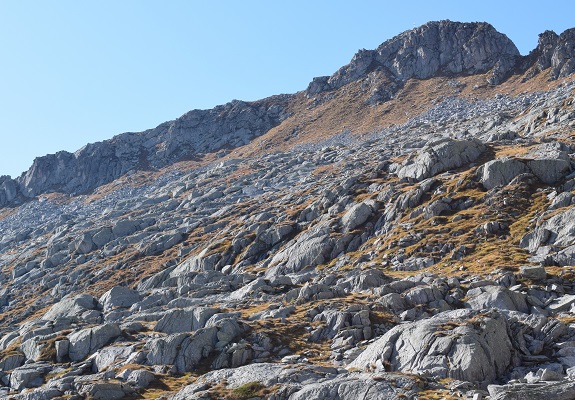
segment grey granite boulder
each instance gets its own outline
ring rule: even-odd
[[[330,237],[331,228],[329,223],[321,223],[303,232],[299,235],[281,250],[275,254],[270,263],[271,267],[266,272],[266,278],[271,279],[289,273],[298,272],[307,266],[315,266],[318,264],[326,263],[330,258],[330,253],[333,247],[333,241]]]
[[[164,338],[150,340],[146,346],[148,351],[147,358],[147,362],[151,365],[164,365],[166,364],[175,365],[179,373],[190,371],[204,358],[208,356],[215,348],[218,341],[218,329],[214,327],[200,329],[191,334],[185,334],[183,333],[170,335]]]
[[[218,312],[218,309],[206,307],[200,307],[196,308],[176,309],[167,312],[158,322],[155,327],[155,331],[162,332],[170,334],[184,332],[190,332],[205,327],[206,322],[215,314]]]
[[[478,173],[481,182],[486,189],[491,189],[497,186],[505,186],[520,174],[532,172],[523,162],[516,159],[503,157],[499,159],[493,160],[486,163],[479,168]]]
[[[401,375],[381,373],[377,374],[361,373],[352,373],[340,375],[332,379],[327,379],[321,382],[306,384],[299,390],[290,396],[288,400],[306,400],[319,399],[342,400],[355,400],[359,399],[368,400],[379,400],[398,399],[403,398],[407,399],[414,398],[417,394],[419,386],[415,378]]]
[[[544,266],[521,266],[520,269],[520,274],[523,278],[530,279],[537,281],[541,281],[545,279],[547,275],[546,271]]]
[[[140,221],[136,220],[128,219],[123,219],[116,222],[116,224],[112,227],[112,231],[115,236],[120,237],[124,237],[132,234],[139,230],[140,225]]]
[[[357,204],[350,208],[346,213],[341,219],[342,229],[345,232],[352,231],[366,222],[376,209],[376,204],[372,201],[366,201]]]
[[[400,179],[407,179],[419,181],[429,178],[439,173],[458,168],[474,161],[483,153],[485,147],[480,141],[474,140],[457,140],[446,138],[440,139],[428,142],[414,158],[409,158],[400,165],[396,173]]]
[[[515,311],[519,311],[525,313],[529,313],[529,308],[526,301],[526,296],[520,293],[512,291],[500,286],[491,285],[487,286],[483,286],[471,289],[467,293],[468,300],[465,303],[467,307],[478,310],[487,309],[495,309]]]
[[[565,177],[571,170],[571,164],[569,160],[561,159],[536,159],[527,161],[527,165],[534,175],[538,177],[543,183],[550,184],[555,184]]]
[[[68,356],[73,361],[79,361],[84,359],[88,355],[99,349],[107,344],[112,340],[121,335],[121,331],[117,324],[111,323],[97,326],[93,328],[87,328],[69,335],[69,351]]]
[[[156,381],[156,376],[152,372],[142,369],[136,370],[131,372],[126,380],[130,385],[136,389],[144,389],[148,387],[155,379]]]
[[[534,230],[526,234],[519,242],[520,246],[527,249],[541,261],[550,262],[563,266],[575,264],[575,247],[572,246],[575,242],[575,207],[571,207],[557,213],[549,218],[545,219],[536,226]]]
[[[174,364],[174,363],[182,342],[189,335],[184,333],[177,334],[173,334],[165,337],[150,340],[144,348],[148,351],[146,357],[148,365],[161,365]],[[215,338],[216,333],[212,329],[210,332]]]
[[[98,400],[118,400],[130,395],[134,395],[135,393],[134,389],[129,385],[118,382],[96,382],[83,385],[79,388],[78,393],[87,398]]]
[[[474,382],[492,382],[515,364],[515,350],[508,334],[508,324],[504,317],[496,311],[482,313],[470,310],[456,310],[441,313],[431,318],[396,326],[367,347],[348,367],[353,368],[375,368],[382,371],[387,364],[392,371],[407,371],[436,379],[449,378]]]
[[[81,294],[75,296],[71,295],[64,298],[54,305],[46,312],[42,318],[46,320],[54,320],[60,318],[65,318],[78,319],[85,311],[97,309],[99,305],[96,298],[88,294]]]
[[[27,358],[20,354],[11,354],[13,355],[8,355],[4,357],[0,361],[0,371],[9,371],[13,369],[17,368],[23,365]]]
[[[14,369],[10,375],[10,388],[15,391],[20,391],[25,388],[39,387],[44,384],[44,375],[53,369],[51,366],[45,363],[33,363]]]
[[[115,308],[119,307],[123,308],[127,308],[140,301],[141,297],[138,291],[122,286],[115,286],[100,297],[99,301],[103,306],[104,311],[109,311]]]
[[[488,385],[490,400],[522,400],[526,399],[533,400],[570,400],[575,399],[575,382],[569,381],[561,381],[557,382],[524,383],[501,385]]]
[[[119,364],[119,363],[127,360],[136,350],[134,345],[122,346],[110,346],[104,347],[99,350],[90,358],[92,361],[92,370],[95,372],[99,372],[104,370],[114,364]]]

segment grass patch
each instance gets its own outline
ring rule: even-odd
[[[232,390],[232,398],[239,400],[241,400],[259,396],[261,392],[266,387],[262,383],[258,382],[251,382],[243,385],[237,388]]]

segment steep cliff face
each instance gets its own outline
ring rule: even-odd
[[[245,145],[279,125],[288,117],[296,95],[280,95],[254,102],[233,101],[210,110],[194,110],[173,121],[166,122],[153,129],[142,132],[121,134],[109,140],[88,145],[74,153],[62,152],[37,158],[29,170],[15,180],[4,176],[0,181],[0,207],[18,204],[43,193],[56,192],[72,194],[85,192],[112,181],[131,170],[148,168],[157,169],[181,160],[191,159],[201,154]],[[378,77],[377,87],[367,86],[363,89],[373,92],[367,105],[392,99],[404,86],[409,79],[426,79],[439,76],[465,76],[485,73],[488,84],[497,85],[514,73],[525,73],[525,79],[529,79],[542,72],[549,71],[549,79],[567,76],[575,70],[575,29],[568,30],[559,35],[549,30],[541,34],[537,48],[527,57],[522,57],[512,41],[488,23],[463,23],[447,21],[436,21],[403,33],[381,44],[376,50],[360,50],[348,64],[329,77],[315,78],[309,85],[305,93],[309,98],[323,92],[337,90],[351,83],[374,76]]]
[[[551,69],[552,67],[551,75],[554,79],[567,76],[575,71],[575,27],[564,32],[559,36],[551,58]]]
[[[405,81],[411,78],[424,79],[439,75],[469,75],[492,71],[489,81],[497,85],[512,70],[520,53],[512,41],[503,34],[496,31],[494,27],[486,23],[462,23],[447,21],[429,22],[421,27],[403,33],[385,42],[375,50],[362,50],[355,55],[349,64],[343,67],[330,77],[316,78],[309,86],[307,92],[312,95],[321,91],[337,89],[364,76],[372,70],[380,69],[388,73],[390,78],[401,81]]]
[[[575,55],[575,29],[568,29],[559,35],[552,31],[546,31],[540,34],[537,46],[528,56],[523,64],[523,69],[528,69],[525,80],[529,79],[541,72],[549,70],[549,78],[553,80],[570,75],[575,71],[575,61],[573,58]]]

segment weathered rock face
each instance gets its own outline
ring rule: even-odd
[[[559,36],[551,58],[551,76],[554,78],[564,77],[571,74],[575,71],[575,49],[574,45],[575,41],[575,29],[572,28],[565,31]]]
[[[139,301],[141,297],[139,293],[126,287],[116,286],[111,289],[103,295],[100,299],[100,303],[102,304],[105,311],[111,310],[117,307],[122,308],[130,307],[133,304]]]
[[[547,264],[575,266],[575,174],[571,173],[574,157],[575,77],[548,86],[544,79],[514,88],[523,65],[503,87],[475,86],[477,79],[460,76],[408,82],[400,96],[422,95],[429,108],[404,123],[365,135],[340,135],[299,144],[268,142],[254,154],[255,143],[211,163],[226,151],[192,163],[180,163],[152,174],[134,172],[90,196],[44,196],[0,213],[0,398],[122,398],[132,396],[168,398],[174,388],[191,383],[187,371],[202,374],[173,399],[263,397],[271,400],[444,397],[478,397],[489,381],[507,385],[494,391],[492,398],[572,397],[575,370],[575,287],[572,268],[546,268]],[[186,142],[210,148],[225,130],[258,125],[259,109],[268,116],[275,115],[273,99],[247,105],[239,102],[220,108],[217,116],[209,112],[191,112],[169,136],[170,122],[154,131],[127,135],[88,147],[72,156],[63,152],[50,158],[53,170],[73,179],[80,156],[109,157],[110,163],[88,173],[107,175],[107,168],[126,168],[144,161],[156,166],[187,153]],[[373,71],[363,80],[307,100],[301,92],[286,109],[297,114],[303,107],[314,113],[342,105],[385,114],[405,111],[406,102],[369,103],[370,85],[401,85],[400,77],[385,78],[382,71]],[[0,201],[24,201],[18,181],[0,177]],[[38,166],[29,183],[57,187],[59,180]],[[547,65],[546,78],[560,37],[548,34]],[[204,126],[208,118],[230,124],[214,132]],[[294,120],[301,121],[299,114],[275,131],[281,136]],[[141,148],[154,150],[141,158],[132,158]],[[210,133],[203,139],[192,137],[206,128]],[[517,95],[500,92],[530,87]],[[466,95],[477,90],[480,98]]]
[[[548,68],[552,65],[552,60],[553,54],[557,45],[559,36],[554,32],[549,30],[540,34],[537,48],[533,51],[538,57],[536,63],[536,67],[538,71],[542,71]]]
[[[171,310],[159,320],[155,328],[156,331],[170,334],[184,332],[190,332],[204,327],[210,317],[217,313],[218,310],[214,308],[194,308],[190,309],[179,309]]]
[[[526,234],[520,241],[520,246],[527,249],[532,253],[537,255],[541,260],[562,266],[573,265],[575,262],[575,208],[571,207],[554,215],[550,218],[541,222],[534,230]]]
[[[145,346],[147,362],[152,365],[157,364],[175,364],[179,372],[190,371],[202,359],[206,357],[215,349],[222,349],[235,339],[239,335],[244,333],[245,326],[233,318],[222,315],[222,318],[214,318],[209,320],[207,324],[203,321],[194,320],[194,330],[198,326],[206,325],[206,327],[199,328],[190,334],[184,333],[176,333],[160,338],[150,340]],[[213,309],[204,308],[198,311],[194,318],[208,318],[212,313]],[[186,320],[181,323],[186,325]],[[193,329],[185,328],[189,331]],[[161,329],[165,331],[168,329]]]
[[[99,349],[121,334],[121,329],[115,324],[110,323],[98,326],[82,330],[74,333],[69,336],[70,347],[69,348],[69,356],[72,361],[79,361],[85,358],[89,354]]]
[[[421,27],[403,33],[387,41],[374,50],[362,50],[356,54],[348,65],[343,67],[328,79],[317,78],[307,89],[308,96],[320,91],[337,89],[364,76],[373,70],[380,69],[386,72],[394,79],[405,81],[410,78],[424,79],[438,75],[467,75],[487,72],[493,70],[489,79],[490,83],[497,84],[510,72],[520,54],[515,45],[504,35],[496,31],[489,23],[462,23],[447,21],[429,22]]]
[[[343,216],[341,221],[342,225],[344,231],[351,231],[366,222],[368,218],[372,215],[374,211],[377,207],[373,202],[362,202],[355,205]]]
[[[456,140],[445,138],[428,143],[419,153],[415,158],[406,160],[398,169],[397,174],[399,178],[420,181],[450,169],[458,168],[475,160],[486,148],[480,141]]]
[[[514,363],[514,348],[507,333],[506,320],[498,313],[488,313],[483,315],[475,311],[457,310],[442,313],[432,318],[403,325],[398,325],[368,347],[349,367],[362,368],[373,366],[380,369],[388,362],[392,370],[408,370],[414,373],[441,379],[448,377],[467,381],[482,382],[492,382]]]
[[[561,381],[557,382],[512,384],[499,386],[500,385],[489,385],[488,389],[491,400],[521,400],[523,399],[538,400],[554,399],[559,400],[567,400],[575,398],[575,383],[568,381]]]
[[[482,166],[478,172],[481,182],[486,189],[491,189],[497,186],[503,186],[509,183],[517,176],[521,174],[530,172],[530,171],[525,164],[518,160],[510,158],[502,158],[500,159],[492,160]]]
[[[8,176],[0,176],[0,207],[2,207],[12,203],[17,197],[19,193],[18,186],[17,182],[13,180]]]
[[[163,167],[179,160],[192,158],[199,153],[211,152],[226,147],[235,147],[249,143],[254,138],[261,135],[280,123],[286,116],[285,109],[290,96],[283,95],[251,103],[239,101],[234,101],[210,110],[194,110],[173,121],[164,123],[153,129],[137,133],[125,133],[105,141],[87,145],[74,153],[63,151],[35,159],[31,168],[13,181],[4,176],[0,183],[0,206],[9,204],[19,195],[29,198],[48,192],[79,193],[92,189],[115,179],[133,169],[144,167]]]
[[[58,191],[69,194],[76,194],[91,190],[138,168],[163,167],[180,160],[193,158],[200,154],[244,145],[278,125],[289,116],[289,105],[296,96],[280,95],[254,102],[233,101],[209,110],[193,110],[175,120],[164,123],[153,129],[136,133],[125,133],[105,141],[87,145],[74,153],[64,151],[37,158],[30,169],[17,178],[0,177],[0,207],[20,203],[40,194]],[[491,84],[499,84],[514,70],[526,70],[532,67],[532,75],[550,68],[552,79],[567,76],[575,70],[574,51],[575,29],[568,30],[559,35],[549,31],[542,34],[538,46],[529,57],[521,57],[515,45],[504,34],[497,32],[489,23],[463,23],[448,21],[435,21],[401,34],[383,43],[376,50],[360,50],[349,63],[330,77],[314,78],[306,92],[309,97],[324,91],[337,89],[351,82],[365,78],[374,71],[383,76],[384,81],[371,96],[379,101],[389,101],[408,79],[425,79],[437,76],[468,75],[490,72],[487,79]]]
[[[65,318],[78,319],[85,312],[89,310],[94,310],[98,305],[97,299],[88,294],[81,294],[76,296],[71,296],[64,298],[59,302],[53,305],[43,317],[46,320],[55,320],[59,318]]]
[[[524,295],[509,290],[498,286],[482,286],[468,291],[469,300],[465,302],[470,308],[479,310],[496,308],[503,310],[519,311],[521,312],[528,313],[529,309]]]
[[[410,378],[392,374],[388,375],[374,375],[373,374],[349,374],[319,383],[311,384],[306,386],[301,390],[290,396],[290,400],[324,399],[343,400],[354,400],[358,399],[369,400],[382,400],[394,398],[415,398],[416,392],[414,383]]]
[[[573,46],[573,42],[575,38],[575,29],[568,29],[560,35],[552,31],[545,31],[539,35],[538,46],[527,56],[528,62],[522,68],[531,68],[526,78],[532,77],[538,73],[550,68],[550,78],[555,79],[567,76],[575,71],[575,63],[572,58],[575,53]]]

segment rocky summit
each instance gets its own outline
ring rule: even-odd
[[[432,22],[392,38],[374,50],[362,50],[332,76],[315,78],[304,91],[251,102],[234,101],[210,110],[196,110],[144,132],[122,134],[71,153],[64,152],[37,158],[28,171],[15,178],[0,176],[0,397],[4,399],[268,399],[272,400],[481,399],[575,399],[575,29],[540,34],[538,47],[524,57],[510,40],[487,23]]]

